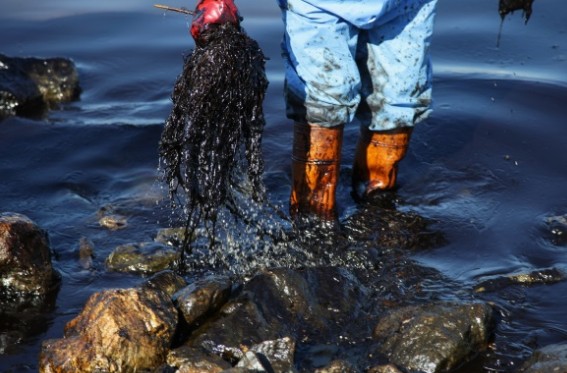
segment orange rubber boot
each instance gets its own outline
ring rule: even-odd
[[[292,160],[292,188],[290,200],[290,215],[294,218],[300,215],[314,215],[325,221],[331,221],[337,219],[337,214],[335,206],[335,194],[338,180],[343,132],[343,125],[329,128],[316,125],[295,123],[294,128],[294,136]]]
[[[353,188],[360,197],[365,197],[377,190],[386,190],[394,188],[396,183],[398,163],[405,155],[408,147],[412,129],[411,127],[404,127],[394,130],[373,132],[364,127],[361,131],[361,133],[357,146],[353,168]]]

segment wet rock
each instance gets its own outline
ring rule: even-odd
[[[500,290],[513,285],[532,286],[542,284],[551,284],[563,281],[566,279],[566,274],[563,272],[555,268],[549,268],[520,274],[498,277],[494,279],[486,280],[475,286],[474,291],[478,293],[483,292],[491,292]]]
[[[46,59],[10,57],[0,54],[0,120],[15,115],[36,117],[40,116],[48,109],[59,103],[71,101],[77,99],[80,93],[78,75],[75,65],[71,60],[63,58],[52,58]]]
[[[249,349],[240,360],[235,367],[237,369],[235,370],[242,369],[246,371],[261,372],[267,372],[272,371],[269,362],[265,361],[260,355],[250,350]]]
[[[187,323],[191,325],[202,318],[219,310],[227,301],[231,293],[232,283],[230,279],[218,276],[212,276],[198,280],[190,285],[182,289],[175,294],[173,298],[176,305],[183,315]]]
[[[391,362],[406,370],[430,373],[443,372],[448,372],[472,358],[479,352],[485,349],[491,336],[493,321],[493,311],[489,305],[477,303],[465,304],[437,303],[420,306],[410,306],[396,310],[380,320],[374,331],[374,336],[380,343],[379,352],[387,356]]]
[[[567,344],[554,344],[536,350],[528,360],[524,363],[518,373],[538,373],[561,372],[567,372]]]
[[[281,367],[289,366],[294,353],[295,341],[300,341],[305,344],[315,343],[319,341],[338,342],[341,336],[349,334],[349,326],[357,322],[366,323],[360,301],[365,298],[365,288],[351,271],[340,268],[311,268],[300,270],[279,268],[261,271],[245,284],[237,295],[221,308],[214,318],[193,332],[188,341],[188,345],[197,348],[201,347],[213,354],[217,354],[234,365],[244,357],[243,347],[265,357],[270,364]],[[304,368],[308,370],[312,368],[309,361],[304,361]],[[285,356],[289,357],[276,359],[271,355]],[[289,338],[279,339],[283,334]]]
[[[177,368],[176,373],[217,373],[231,368],[230,364],[219,357],[215,355],[211,355],[205,354],[202,350],[191,348],[187,346],[183,346],[171,351],[170,352],[167,357],[167,363],[170,367]]]
[[[343,360],[335,360],[330,363],[330,364],[323,368],[317,369],[316,368],[315,373],[355,373],[358,371],[357,370],[353,368],[351,364]]]
[[[40,357],[40,372],[133,372],[154,369],[164,364],[178,321],[177,312],[170,298],[165,292],[144,288],[134,288],[130,289],[108,290],[92,294],[80,314],[65,326],[64,338],[44,341]]]
[[[59,282],[59,276],[53,268],[51,261],[51,254],[47,234],[26,216],[14,213],[1,213],[0,218],[0,303],[2,311],[42,305],[58,288]]]
[[[106,259],[106,266],[109,271],[124,272],[147,274],[155,273],[169,268],[179,256],[177,250],[169,246],[154,242],[148,242],[144,243],[133,243],[118,246]]]
[[[367,373],[402,373],[398,368],[391,364],[387,364],[389,365],[382,365],[373,367],[368,370]]]
[[[154,275],[147,280],[142,286],[144,288],[163,292],[171,297],[178,291],[184,287],[187,286],[187,282],[182,277],[178,275],[174,272],[170,270],[164,270]]]
[[[249,348],[250,350],[256,354],[257,359],[262,362],[263,366],[268,366],[268,368],[275,372],[295,372],[294,364],[295,356],[295,341],[289,337],[285,337],[280,339],[271,341],[265,341]],[[241,366],[240,361],[237,366]]]
[[[288,373],[297,371],[294,366],[295,348],[295,342],[292,338],[286,337],[281,339],[270,341],[266,341],[253,346],[243,352],[243,356],[235,366],[236,369],[244,369],[248,371],[269,372],[277,372]]]

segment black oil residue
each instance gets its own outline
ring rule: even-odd
[[[499,0],[499,13],[501,17],[501,21],[497,39],[497,47],[499,47],[500,43],[503,25],[505,19],[508,14],[512,13],[517,10],[522,10],[525,23],[527,24],[532,14],[532,5],[534,0]]]
[[[503,19],[509,14],[517,10],[522,10],[524,18],[526,23],[528,22],[531,16],[532,12],[532,5],[534,0],[500,0],[499,5],[499,13],[502,19]]]

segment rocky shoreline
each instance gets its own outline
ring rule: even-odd
[[[136,372],[249,372],[449,372],[459,370],[484,351],[494,349],[494,332],[503,316],[497,306],[475,296],[503,287],[540,285],[564,280],[564,273],[554,269],[495,279],[465,291],[455,284],[455,294],[435,292],[434,282],[443,282],[446,290],[452,287],[439,273],[416,264],[396,250],[386,247],[382,253],[374,253],[374,266],[339,266],[330,261],[328,265],[260,268],[246,274],[210,269],[188,279],[163,266],[165,256],[173,266],[174,257],[143,252],[132,256],[132,249],[117,248],[106,260],[107,270],[113,270],[111,257],[126,256],[129,264],[121,270],[152,276],[136,287],[123,289],[108,289],[92,294],[81,312],[65,326],[63,338],[43,341],[39,362],[40,372]],[[3,309],[20,312],[52,302],[57,291],[58,277],[52,266],[47,234],[27,217],[12,213],[0,214],[1,290]],[[517,372],[567,371],[567,345],[551,345],[535,351]],[[397,235],[402,238],[399,245],[410,244],[408,226],[402,224],[391,231],[388,240]],[[25,277],[30,285],[35,278],[41,286],[20,287],[18,281],[22,266],[28,268]],[[176,252],[166,244],[156,243],[152,245],[158,252]],[[155,236],[166,243],[167,234],[177,235],[177,230],[165,230]],[[93,253],[85,248],[86,254],[79,258],[82,264]],[[43,261],[38,264],[37,256],[25,253],[40,253]],[[155,262],[160,265],[152,266],[145,262]]]

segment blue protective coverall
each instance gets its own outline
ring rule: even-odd
[[[278,0],[285,26],[285,32],[282,48],[286,71],[285,95],[287,116],[295,122],[317,124],[328,128],[355,121],[373,131],[381,131],[404,127],[410,127],[427,117],[431,104],[431,66],[428,54],[437,0]]]

